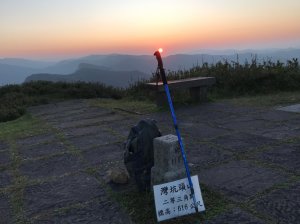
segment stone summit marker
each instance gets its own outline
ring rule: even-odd
[[[168,135],[160,137],[154,139],[154,166],[151,171],[151,182],[153,186],[155,203],[157,220],[161,221],[185,215],[191,214],[196,212],[188,180],[185,176],[185,171],[183,162],[180,151],[177,137],[174,135]],[[198,176],[191,177],[194,188],[196,203],[199,212],[205,210],[198,179]]]
[[[153,139],[154,157],[154,165],[151,170],[151,182],[152,186],[154,185],[172,181],[184,178],[186,175],[184,166],[178,142],[177,136],[170,134],[164,136],[158,137]]]

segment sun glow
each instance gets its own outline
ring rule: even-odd
[[[254,0],[250,1],[228,0],[201,1],[197,0],[184,1],[178,0],[151,1],[141,0],[124,1],[120,0],[101,1],[97,0],[86,1],[82,0],[45,0],[41,1],[33,0],[22,1],[14,0],[0,0],[0,13],[1,17],[0,24],[1,31],[0,44],[0,57],[51,56],[99,54],[103,53],[148,54],[155,48],[159,51],[157,43],[165,48],[164,55],[188,52],[197,52],[201,49],[218,48],[243,48],[265,46],[266,42],[276,48],[281,46],[292,47],[300,46],[300,18],[299,10],[300,6],[300,0],[294,0],[276,1],[271,5],[269,0]]]
[[[164,51],[162,50],[164,49],[160,48],[158,49],[159,53],[162,53]]]

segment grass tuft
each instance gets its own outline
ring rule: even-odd
[[[225,102],[229,102],[234,104],[237,105],[244,106],[265,107],[286,106],[291,104],[295,104],[300,103],[300,91],[288,92],[283,91],[281,92],[273,93],[261,95],[251,96],[246,96],[229,99],[224,100]]]
[[[136,99],[125,98],[117,100],[113,99],[105,99],[102,98],[98,99],[94,99],[90,101],[91,106],[95,106],[109,109],[114,110],[119,110],[131,113],[138,114],[145,114],[149,113],[158,112],[159,110],[156,105],[152,102],[148,100],[144,101],[134,100]]]
[[[152,224],[157,223],[156,218],[155,206],[154,201],[154,196],[152,192],[145,192],[141,193],[136,190],[128,190],[120,192],[117,192],[110,189],[109,192],[112,197],[125,208],[126,212],[130,215],[133,221],[138,224]],[[202,213],[194,214],[164,221],[163,223],[167,224],[171,224],[191,223],[189,224],[201,223],[205,220],[210,219],[223,212],[229,209],[231,206],[221,195],[216,193],[205,186],[201,184],[202,194],[203,198],[206,209],[206,211]]]
[[[0,123],[0,139],[15,139],[17,138],[29,136],[43,133],[45,130],[43,127],[43,123],[38,119],[33,117],[29,114],[27,114],[13,121],[4,122]]]

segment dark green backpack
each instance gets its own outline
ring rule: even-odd
[[[130,177],[134,178],[139,190],[141,191],[150,190],[151,182],[151,169],[154,164],[153,139],[157,137],[162,136],[154,120],[146,119],[147,120],[142,120],[135,126],[131,128],[128,138],[124,145],[125,150],[124,155],[124,162]]]

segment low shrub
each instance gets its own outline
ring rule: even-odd
[[[43,104],[48,103],[53,100],[69,99],[80,98],[97,98],[95,97],[120,99],[125,95],[124,90],[107,86],[103,84],[95,83],[86,83],[82,82],[68,83],[58,82],[56,83],[44,81],[37,81],[25,83],[21,85],[7,85],[0,88],[0,122],[6,121],[13,120],[21,116],[25,113],[28,106]]]
[[[195,77],[208,76],[216,78],[216,84],[211,91],[217,96],[221,98],[226,97],[261,94],[270,93],[278,91],[289,91],[300,90],[300,71],[299,64],[297,59],[288,60],[285,64],[278,61],[276,62],[269,61],[261,63],[257,63],[256,59],[252,59],[251,64],[248,63],[240,64],[236,62],[229,63],[228,61],[220,62],[210,65],[203,63],[203,65],[195,67],[189,70],[184,71],[168,72],[168,80]]]
[[[210,93],[217,98],[234,97],[270,93],[278,91],[289,91],[300,90],[300,71],[298,59],[289,60],[285,63],[268,61],[259,64],[255,58],[249,63],[247,62],[243,64],[236,62],[221,61],[215,64],[204,63],[189,70],[171,71],[167,71],[167,79],[171,80],[205,76],[211,76],[216,78],[216,85],[212,88]],[[149,80],[143,80],[132,84],[129,88],[125,89],[116,88],[99,83],[74,82],[74,83],[39,81],[25,83],[21,85],[8,85],[0,88],[0,122],[5,121],[12,120],[24,114],[27,106],[42,104],[55,100],[80,98],[98,98],[96,97],[119,99],[125,97],[137,100],[155,100],[155,95],[144,86],[145,82],[156,81],[156,74]],[[180,93],[172,92],[173,98],[179,102],[188,101],[188,91]]]

